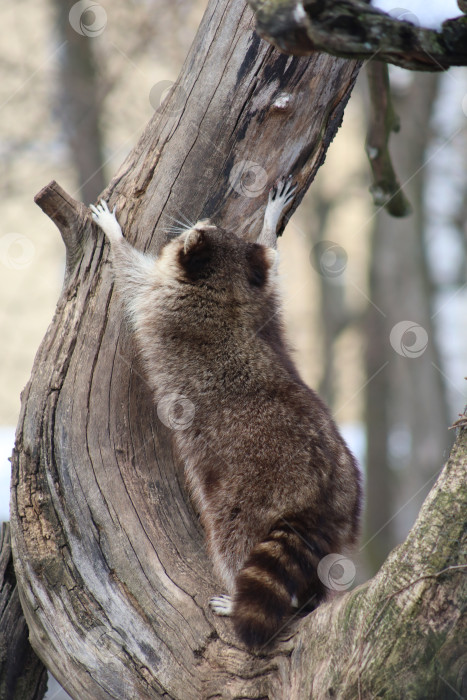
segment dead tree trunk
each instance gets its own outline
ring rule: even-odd
[[[181,465],[174,462],[169,429],[159,422],[127,328],[122,326],[120,303],[114,299],[103,238],[91,225],[89,212],[53,182],[38,195],[37,202],[58,226],[67,247],[67,276],[54,319],[37,354],[30,382],[24,391],[13,462],[12,499],[12,536],[18,582],[33,647],[69,693],[78,700],[169,698],[188,700],[204,698],[267,698],[354,697],[356,688],[367,698],[370,688],[386,687],[393,679],[381,666],[400,633],[390,622],[410,623],[412,651],[427,655],[422,636],[451,684],[459,679],[449,674],[459,629],[457,601],[463,579],[458,564],[466,495],[461,489],[461,462],[454,460],[413,543],[392,557],[380,578],[315,613],[291,629],[289,636],[268,655],[254,657],[240,647],[229,622],[212,616],[206,602],[218,590],[204,551],[202,533],[184,491]],[[292,172],[302,193],[308,187],[338,126],[357,73],[356,64],[318,54],[306,59],[285,57],[259,39],[253,30],[252,14],[243,2],[211,1],[174,92],[150,122],[141,139],[105,192],[112,205],[118,202],[125,234],[138,248],[158,250],[171,217],[197,219],[208,216],[246,236],[257,237],[268,190],[278,176]],[[448,507],[449,527],[442,520],[442,505],[453,500],[458,505]],[[431,615],[442,614],[442,624],[430,629]],[[440,644],[448,633],[452,644]]]

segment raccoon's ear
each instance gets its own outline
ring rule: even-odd
[[[275,250],[256,243],[250,245],[247,250],[248,272],[248,280],[252,286],[260,288],[265,285],[268,275],[275,271],[277,254]]]
[[[208,265],[211,259],[212,251],[212,247],[202,227],[197,226],[186,233],[183,246],[179,252],[179,262],[186,275],[191,281],[195,281],[201,278],[209,276]]]

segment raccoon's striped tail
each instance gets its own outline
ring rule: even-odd
[[[319,560],[331,551],[329,544],[315,528],[314,532],[299,518],[288,518],[279,520],[264,539],[254,547],[244,565],[237,575],[233,603],[232,616],[234,627],[239,637],[248,647],[256,649],[266,647],[273,641],[292,615],[295,607],[313,610],[325,596],[325,586],[316,573]]]

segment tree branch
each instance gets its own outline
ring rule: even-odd
[[[409,215],[412,209],[401,188],[394,170],[388,148],[388,144],[391,132],[400,131],[399,119],[395,113],[391,99],[388,69],[387,65],[379,62],[370,62],[366,67],[368,79],[371,108],[371,113],[366,146],[366,150],[374,176],[374,183],[370,189],[376,206],[384,206],[390,215],[397,217],[401,217]]]
[[[82,257],[89,235],[91,218],[88,208],[83,204],[75,200],[54,181],[52,181],[35,196],[34,201],[55,224],[59,230],[66,248],[66,261],[65,282],[69,281],[70,276]]]
[[[467,65],[467,18],[463,16],[443,23],[442,30],[438,31],[415,26],[409,22],[396,19],[368,4],[365,0],[248,0],[255,14],[258,34],[284,52],[294,55],[308,55],[320,50],[336,56],[358,59],[376,59],[412,70],[439,71],[454,66]]]

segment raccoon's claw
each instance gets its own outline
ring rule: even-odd
[[[230,616],[232,613],[233,605],[231,596],[225,595],[219,595],[221,596],[214,597],[210,599],[209,604],[214,613],[220,616]]]
[[[282,204],[282,212],[287,205],[293,200],[297,188],[297,184],[293,184],[293,180],[291,174],[289,176],[278,181],[276,185],[270,190],[268,203]]]
[[[264,220],[265,231],[268,231],[267,238],[271,238],[270,232],[276,233],[279,224],[285,211],[290,205],[295,195],[297,185],[293,183],[292,177],[282,179],[270,190]]]
[[[93,219],[103,231],[104,233],[111,242],[115,242],[121,239],[123,236],[121,228],[115,216],[116,206],[114,207],[112,212],[110,212],[106,201],[102,199],[97,206],[91,204],[90,207]]]

